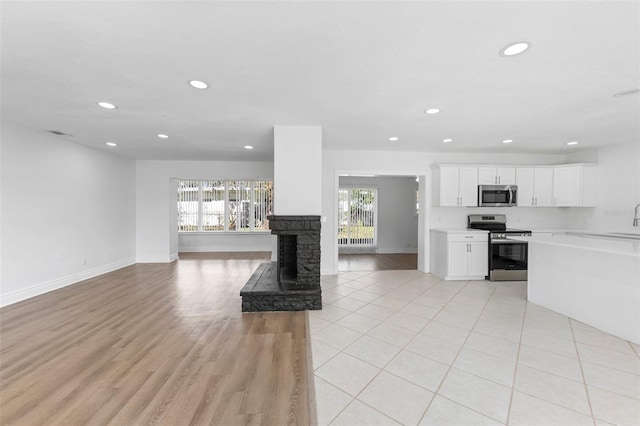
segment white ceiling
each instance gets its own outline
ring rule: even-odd
[[[366,150],[567,153],[566,141],[579,140],[578,149],[640,140],[640,95],[613,97],[614,93],[640,87],[640,1],[420,2],[108,2],[22,2],[1,1],[1,47],[2,119],[40,130],[57,130],[73,135],[69,140],[106,150],[105,141],[119,142],[116,153],[136,159],[272,160],[272,129],[274,125],[317,125],[322,127],[324,148]],[[507,58],[497,54],[506,44],[523,40],[533,42],[531,49],[519,56]],[[208,90],[195,90],[186,83],[193,78],[209,82]],[[95,106],[98,101],[113,102],[119,109],[107,110]],[[429,106],[442,109],[438,115],[423,114]],[[168,140],[157,139],[156,133],[168,133]],[[499,143],[507,138],[516,140],[509,146]],[[447,136],[455,140],[450,144],[440,143]],[[254,151],[243,150],[243,145],[254,145]],[[401,139],[390,143],[390,135]]]

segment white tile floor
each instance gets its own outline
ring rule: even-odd
[[[640,347],[526,301],[526,282],[442,281],[434,276],[413,271],[345,272],[322,278],[324,310],[309,312],[319,425],[542,425],[546,426],[597,425],[640,425]]]

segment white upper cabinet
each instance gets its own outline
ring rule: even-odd
[[[477,185],[518,185],[517,205],[523,207],[533,206],[538,207],[593,207],[596,202],[596,178],[597,168],[595,164],[580,163],[580,164],[497,167],[488,165],[468,166],[449,164],[433,165],[433,206],[477,206],[478,194]]]
[[[459,173],[459,183],[460,205],[463,206],[477,206],[478,202],[478,193],[477,168],[473,167],[461,167]]]
[[[547,167],[518,167],[516,174],[516,183],[518,187],[518,198],[517,202],[518,206],[553,206],[553,168]]]
[[[477,167],[440,166],[435,170],[434,177],[434,197],[433,204],[439,206],[477,206]]]
[[[516,184],[516,167],[478,167],[478,185],[501,185]]]
[[[554,183],[554,189],[555,205],[561,207],[570,207],[574,206],[583,207],[591,207],[595,206],[596,198],[596,169],[595,165],[589,164],[574,164],[570,165],[555,166],[553,179]]]

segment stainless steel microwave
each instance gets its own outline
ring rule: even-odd
[[[478,185],[478,207],[508,207],[517,206],[517,185]]]

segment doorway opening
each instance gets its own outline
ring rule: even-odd
[[[336,220],[335,224],[336,272],[357,271],[403,270],[417,270],[419,265],[420,239],[420,218],[418,210],[419,182],[414,175],[370,175],[338,174],[336,189]]]

